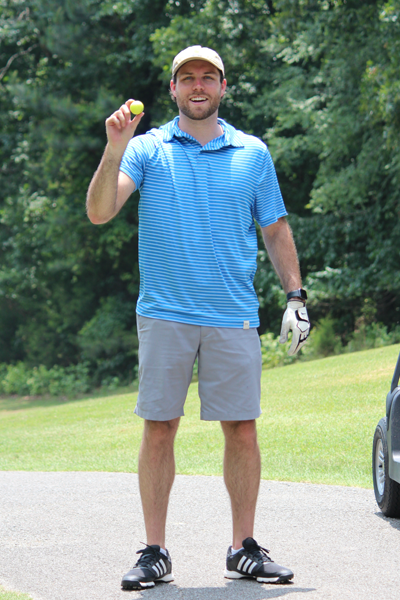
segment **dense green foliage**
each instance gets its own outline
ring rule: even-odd
[[[400,237],[400,80],[400,0],[179,0],[81,0],[0,0],[0,362],[63,367],[83,362],[99,383],[115,376],[128,377],[136,363],[135,302],[138,294],[137,235],[137,196],[132,197],[116,220],[96,228],[85,217],[85,192],[105,146],[104,119],[128,97],[141,98],[147,112],[139,133],[174,116],[176,108],[168,96],[169,69],[173,56],[186,45],[197,43],[217,48],[226,63],[229,90],[221,108],[221,117],[267,141],[273,156],[298,247],[304,282],[310,292],[312,319],[332,318],[335,331],[346,342],[360,323],[382,323],[391,330],[399,321],[400,285],[397,242]],[[260,298],[261,331],[278,332],[284,297],[263,249],[255,284]]]

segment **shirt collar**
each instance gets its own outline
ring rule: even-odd
[[[237,147],[244,147],[244,145],[238,134],[237,130],[232,126],[222,119],[218,118],[218,122],[221,126],[224,132],[222,136],[213,140],[206,145],[205,149],[210,143],[214,149],[230,146]],[[180,138],[195,139],[190,135],[180,129],[178,124],[179,120],[179,116],[176,116],[173,120],[161,127],[163,131],[163,142],[172,142],[174,138]]]

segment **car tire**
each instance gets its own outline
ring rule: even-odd
[[[379,422],[376,428],[373,441],[372,464],[374,490],[377,503],[383,514],[387,517],[400,517],[400,484],[390,478],[388,472],[389,462],[387,440],[387,422],[386,418],[382,418]]]

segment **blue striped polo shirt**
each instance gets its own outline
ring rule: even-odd
[[[258,138],[241,132],[219,118],[224,133],[204,146],[179,128],[179,118],[130,140],[119,168],[132,179],[140,192],[139,211],[139,253],[140,289],[136,312],[142,316],[198,325],[239,328],[259,326],[258,310],[259,306],[253,283],[256,267],[257,249],[256,221],[264,228],[287,214],[283,201],[272,160],[266,145]]]

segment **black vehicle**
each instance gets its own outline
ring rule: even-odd
[[[399,355],[391,385],[391,389],[387,396],[386,403],[386,416],[379,421],[374,434],[372,458],[373,481],[376,500],[383,514],[388,517],[400,517],[400,389],[399,385],[400,371],[400,355]]]

